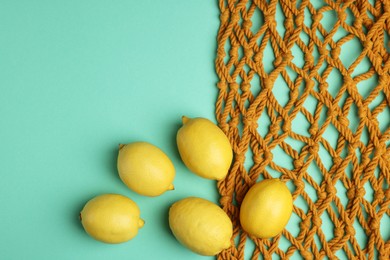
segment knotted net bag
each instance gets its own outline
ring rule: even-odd
[[[234,151],[234,160],[227,177],[218,183],[221,205],[234,222],[233,246],[219,254],[218,259],[323,259],[390,259],[390,187],[390,93],[389,68],[390,0],[359,0],[355,1],[309,0],[219,0],[220,18],[216,64],[219,93],[216,103],[216,115],[219,125],[229,138]],[[271,239],[258,239],[249,236],[241,229],[239,219],[239,207],[248,189],[256,182],[265,178],[279,178],[286,182],[292,192],[294,200],[293,214],[286,229],[279,235]]]

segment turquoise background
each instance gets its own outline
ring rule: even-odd
[[[175,136],[180,125],[182,115],[206,117],[214,121],[214,106],[217,94],[214,60],[216,53],[216,38],[219,25],[219,13],[217,1],[177,0],[154,1],[50,0],[24,1],[0,0],[0,207],[0,259],[181,259],[214,259],[197,255],[180,245],[171,234],[168,224],[168,209],[171,204],[184,197],[197,196],[218,202],[216,182],[200,178],[189,172],[181,161],[176,147]],[[175,189],[155,198],[141,196],[129,190],[119,179],[116,168],[117,144],[133,141],[147,141],[161,148],[172,160],[176,168]],[[84,204],[93,197],[104,193],[118,193],[132,198],[139,206],[146,224],[132,241],[117,245],[110,245],[95,241],[85,233],[78,219],[78,215]],[[357,51],[340,57],[348,67],[361,51],[361,43],[352,41],[342,47]],[[280,103],[285,104],[289,95],[283,79],[279,78],[273,92]],[[288,168],[294,167],[282,150],[274,149],[274,159],[278,165]],[[327,215],[322,215],[322,228],[328,240],[332,238],[332,223]],[[336,72],[329,83],[329,92],[335,95],[343,79]],[[294,236],[299,233],[299,218],[293,215],[288,225],[289,230]],[[307,121],[298,118],[294,121],[293,130],[305,134]],[[266,69],[272,70],[273,50],[268,46],[264,56]],[[390,218],[385,216],[381,222],[381,234],[388,240]],[[323,22],[325,28],[331,29],[337,16],[329,12]],[[323,135],[333,143],[337,143],[337,130],[330,128]],[[375,79],[364,84],[362,95],[367,96],[377,83]],[[278,33],[284,34],[282,10],[277,7]],[[323,176],[316,167],[310,167],[310,173],[319,184]],[[364,247],[367,240],[363,230],[356,225],[358,239]],[[347,203],[345,188],[337,183],[338,194],[343,203]],[[296,64],[303,62],[303,53],[297,48],[293,49]],[[331,160],[326,151],[320,151],[324,164],[330,168]],[[266,118],[262,117],[260,134],[265,134],[269,123]],[[377,117],[385,126],[389,119],[388,110]],[[354,72],[361,73],[371,65],[363,61]],[[263,22],[262,16],[255,13],[253,19],[255,26]],[[294,203],[304,209],[308,205],[299,197]],[[318,196],[308,184],[306,192],[314,199]],[[360,119],[352,113],[349,117],[352,127]],[[317,101],[308,98],[305,106],[313,108]],[[290,242],[282,239],[279,247],[286,249]],[[346,35],[342,30],[336,33],[335,41]],[[366,199],[372,199],[372,192],[368,184]],[[338,252],[337,257],[345,258],[345,254]],[[248,243],[247,250],[251,250],[254,244]],[[299,144],[290,144],[299,151]],[[275,177],[279,174],[268,169]],[[245,166],[251,167],[249,158]]]
[[[217,93],[214,63],[219,16],[217,1],[124,1],[84,1],[68,0],[12,1],[0,1],[0,163],[1,167],[0,196],[0,259],[198,259],[210,259],[195,254],[180,245],[170,233],[167,220],[168,207],[175,201],[188,196],[198,196],[217,202],[218,197],[215,182],[197,177],[186,169],[178,155],[175,139],[176,132],[180,126],[182,115],[206,117],[214,120],[214,105]],[[143,197],[129,190],[119,179],[116,169],[117,144],[140,140],[151,142],[166,152],[176,166],[175,190],[156,198]],[[89,199],[101,193],[119,193],[132,198],[139,206],[146,225],[132,241],[118,245],[107,245],[91,239],[84,231],[78,220],[78,213]]]

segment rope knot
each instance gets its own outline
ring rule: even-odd
[[[379,201],[381,202],[382,200],[383,202],[384,196],[385,198],[384,193],[382,189],[378,189],[378,191],[377,189],[374,195],[374,198]]]
[[[338,16],[340,21],[345,21],[346,19],[346,13],[344,12],[338,12]]]
[[[241,90],[244,92],[248,92],[249,91],[251,86],[250,83],[245,83],[245,82],[241,84]]]
[[[363,187],[359,187],[356,191],[356,194],[355,195],[359,198],[365,197],[364,196],[366,192],[364,188]]]
[[[349,200],[352,200],[355,196],[355,188],[356,187],[352,186],[351,187],[347,192],[347,196]]]
[[[306,230],[310,229],[310,219],[306,217],[300,224],[301,231],[302,230]]]
[[[372,48],[373,42],[368,40],[364,42],[364,48],[371,50]]]
[[[313,14],[313,23],[317,21],[317,22],[321,22],[319,21],[323,18],[323,14],[321,12],[317,12],[314,16]]]
[[[313,259],[313,257],[312,253],[311,253],[308,251],[302,251],[304,250],[300,251],[301,254],[304,259]]]
[[[318,198],[321,200],[325,200],[327,197],[327,193],[325,191],[322,191],[318,192]]]
[[[276,22],[273,16],[269,15],[265,15],[265,24],[269,25],[267,26],[270,27],[276,27]]]
[[[236,24],[240,19],[239,13],[237,12],[235,13],[233,13],[231,17],[231,22],[232,24]]]
[[[219,91],[226,91],[227,87],[227,86],[226,82],[223,82],[221,81],[217,83],[217,88],[221,90]]]
[[[264,78],[263,83],[263,89],[266,91],[270,91],[272,89],[273,85],[272,81],[268,78]]]
[[[308,152],[311,154],[317,154],[319,149],[319,147],[318,143],[317,143],[310,145],[308,148]]]
[[[245,55],[248,57],[252,57],[253,55],[253,49],[249,48],[246,48],[245,51]]]
[[[375,230],[379,229],[380,223],[377,219],[378,218],[374,218],[370,221],[370,225],[372,229],[377,229]]]
[[[252,21],[250,20],[244,20],[242,24],[243,29],[250,30],[250,29],[252,26]]]
[[[362,105],[359,109],[359,116],[362,118],[367,118],[368,116],[368,112],[367,107],[363,106]]]
[[[365,189],[361,187],[359,187],[351,186],[351,187],[347,192],[347,196],[349,200],[352,200],[356,198],[362,198],[365,194]]]
[[[285,132],[289,132],[289,129],[292,129],[291,124],[293,123],[289,120],[285,121],[287,120],[285,120],[282,126],[282,130]]]
[[[228,133],[230,128],[229,125],[230,124],[224,124],[220,126],[221,130],[225,133]]]
[[[305,183],[300,179],[296,180],[294,183],[295,187],[297,187],[296,191],[299,192],[300,192],[305,189]]]
[[[344,76],[343,79],[346,85],[352,85],[353,83],[353,79],[352,81],[351,77],[347,76]]]
[[[229,123],[230,127],[234,128],[238,126],[239,122],[239,121],[238,117],[232,117],[232,118]]]
[[[294,163],[294,168],[297,169],[298,169],[302,168],[303,164],[302,160],[294,160],[293,165]]]
[[[277,134],[280,128],[281,127],[277,124],[273,124],[271,125],[270,125],[269,129],[270,133],[274,133]]]
[[[312,53],[308,53],[310,52],[306,53],[305,52],[304,58],[306,63],[313,64],[314,62],[313,63],[314,59],[314,55],[313,57]]]
[[[289,18],[286,18],[284,22],[284,25],[287,31],[291,31],[289,30],[293,29],[294,26],[293,19]]]
[[[229,9],[225,9],[220,15],[221,24],[222,23],[226,23],[228,21],[229,17]]]
[[[318,47],[319,51],[319,53],[323,55],[327,55],[328,51],[326,47],[326,45],[323,45]]]
[[[238,46],[232,46],[229,52],[229,54],[231,57],[231,59],[237,59],[238,55]]]
[[[340,55],[341,49],[341,48],[337,46],[336,48],[335,46],[335,48],[331,50],[331,55],[334,57],[338,57]]]
[[[249,114],[244,117],[244,124],[255,129],[257,129],[258,125],[257,120],[253,115]]]
[[[386,144],[381,142],[381,143],[378,144],[380,145],[375,145],[375,149],[376,149],[378,154],[382,155],[386,153]]]
[[[339,157],[334,157],[333,159],[334,165],[339,165],[343,160]]]
[[[225,55],[225,48],[224,50],[223,46],[218,46],[217,51],[217,56],[220,57],[224,57]]]
[[[336,238],[341,237],[343,237],[344,233],[342,229],[340,228],[335,228],[334,231],[334,235]]]
[[[344,116],[340,116],[338,119],[338,120],[342,126],[347,127],[348,127],[349,123],[349,119],[348,118]]]
[[[294,58],[291,52],[285,52],[287,53],[283,53],[282,58],[283,56],[283,60],[288,62],[292,60]]]
[[[235,154],[235,161],[241,164],[243,164],[245,160],[245,156],[244,153],[239,153],[241,154]]]
[[[227,195],[223,195],[220,199],[219,201],[222,206],[230,205],[232,200],[232,197]]]
[[[356,18],[353,24],[355,28],[360,28],[362,25],[363,20],[359,17],[357,18]]]
[[[295,22],[297,26],[297,27],[301,27],[303,23],[304,19],[304,15],[300,15],[296,17]]]
[[[328,82],[322,82],[320,85],[320,93],[325,93],[328,89],[329,85]],[[331,110],[331,107],[329,107],[328,110]]]
[[[279,57],[276,57],[273,63],[274,67],[278,67],[282,62],[283,60],[281,56],[277,56]]]
[[[351,237],[355,236],[356,232],[353,226],[349,225],[347,226],[346,227],[346,233],[351,236],[353,236]]]
[[[229,85],[230,90],[234,92],[237,92],[239,88],[239,84],[235,82],[231,83]]]
[[[322,224],[322,220],[321,219],[318,215],[314,215],[312,219],[313,225],[319,228],[320,228]]]
[[[272,161],[273,160],[273,156],[272,152],[268,151],[266,151],[264,157],[265,160]]]
[[[263,162],[263,157],[259,156],[255,156],[257,155],[253,156],[253,161],[255,165],[258,165]]]
[[[314,80],[310,79],[306,80],[305,81],[306,89],[308,90],[312,90],[315,84]]]
[[[328,196],[332,196],[332,197],[336,194],[336,190],[334,186],[332,184],[328,184],[327,186],[326,184],[326,192],[330,195]]]
[[[360,141],[355,141],[352,143],[350,143],[350,145],[352,148],[353,149],[357,149],[359,147]]]
[[[316,135],[318,131],[318,126],[316,125],[314,123],[308,131],[312,136]]]

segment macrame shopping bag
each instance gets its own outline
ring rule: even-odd
[[[218,259],[286,259],[321,259],[326,257],[332,259],[390,259],[390,189],[390,87],[389,68],[390,0],[358,0],[354,1],[316,0],[237,0],[219,0],[220,22],[216,63],[219,93],[216,103],[216,114],[219,125],[228,137],[234,149],[234,161],[227,177],[218,183],[221,205],[234,222],[233,246],[219,254]],[[271,239],[258,239],[249,236],[240,228],[239,211],[240,204],[248,189],[255,183],[263,178],[281,178],[292,191],[294,202],[293,214],[287,227],[281,234]]]

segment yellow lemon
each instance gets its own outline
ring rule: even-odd
[[[212,256],[231,246],[231,239],[233,231],[232,222],[225,212],[217,205],[207,200],[194,197],[191,197],[180,200],[172,205],[169,211],[169,224],[172,231],[177,240],[192,251],[198,254]]]
[[[174,189],[173,182],[175,175],[175,169],[173,164],[167,155],[157,147],[147,142],[135,142],[124,145],[120,145],[117,162],[117,166],[120,178],[129,188],[139,194],[147,196],[156,196],[160,195],[166,191]]]
[[[87,202],[80,214],[81,222],[85,230],[89,235],[97,240],[107,243],[120,243],[128,241],[137,235],[139,229],[144,225],[144,221],[140,217],[140,210],[134,201],[124,196],[117,194],[104,194],[96,197]]]
[[[221,129],[209,120],[204,118],[198,118],[190,119],[184,116],[183,117],[183,126],[178,130],[177,137],[177,144],[180,155],[185,165],[194,173],[202,177],[209,179],[220,180],[224,178],[227,174],[231,164],[233,156],[232,148],[228,139]]]
[[[293,205],[292,195],[286,185],[278,179],[267,179],[257,183],[251,187],[243,199],[240,210],[240,220],[242,228],[248,233],[259,238],[271,238],[282,232],[288,221],[292,213]]]

